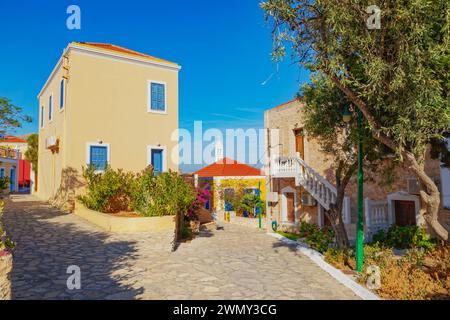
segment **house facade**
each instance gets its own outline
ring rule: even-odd
[[[20,191],[19,190],[19,164],[21,160],[21,155],[19,150],[6,147],[0,145],[0,178],[8,178],[9,183],[7,189],[2,191],[5,193],[16,192]]]
[[[230,212],[236,217],[236,211],[232,204],[227,199],[238,193],[251,193],[260,197],[261,201],[265,202],[266,196],[266,179],[264,173],[259,169],[253,167],[246,164],[240,163],[235,160],[223,156],[222,145],[218,144],[215,151],[216,155],[216,162],[199,170],[194,173],[195,181],[195,185],[208,189],[212,195],[206,207],[209,211],[218,213],[218,219],[223,218],[226,212]],[[255,217],[253,212],[248,213],[244,212],[244,216],[251,217]]]
[[[302,102],[297,99],[266,111],[264,115],[265,127],[268,131],[266,142],[267,165],[265,170],[268,175],[268,192],[267,213],[284,228],[296,228],[301,221],[314,223],[320,226],[330,225],[324,213],[336,199],[335,179],[332,159],[321,151],[319,144],[315,140],[310,138],[304,128]],[[380,229],[387,229],[391,224],[406,225],[424,225],[424,221],[419,213],[421,202],[419,195],[419,185],[413,173],[406,167],[398,165],[389,173],[389,177],[384,177],[377,173],[365,172],[364,196],[365,226],[367,240]],[[356,179],[352,178],[346,190],[346,196],[344,200],[343,219],[350,239],[355,239],[357,203],[357,186]],[[443,200],[446,196],[445,192],[450,185],[450,181],[441,174],[442,169],[439,161],[428,158],[426,162],[426,171],[435,181],[443,193]],[[448,211],[443,208],[441,214],[441,222],[447,226],[449,216]],[[393,160],[388,158],[382,161],[381,165],[388,167]]]
[[[0,147],[3,147],[11,149],[19,150],[21,159],[25,159],[25,153],[28,147],[27,141],[23,138],[10,135],[0,135]]]
[[[177,143],[177,138],[170,139],[178,127],[178,75],[181,68],[178,64],[110,44],[73,42],[67,46],[38,96],[39,104],[39,151],[37,195],[44,200],[63,198],[79,189],[82,168],[92,164],[98,171],[103,171],[108,164],[113,168],[136,172],[143,170],[147,165],[153,165],[156,171],[178,170],[178,152],[172,152]]]

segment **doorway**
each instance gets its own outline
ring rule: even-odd
[[[399,200],[395,200],[394,202],[395,208],[395,224],[399,226],[407,226],[416,225],[415,203],[412,201]]]
[[[289,186],[287,186],[281,190],[282,199],[281,202],[281,222],[289,224],[295,224],[297,219],[296,217],[297,215],[298,198],[295,189]]]
[[[300,154],[300,158],[304,160],[305,153],[304,148],[304,130],[302,129],[296,129],[295,131],[294,129],[295,139],[295,148],[296,152]]]
[[[16,170],[15,168],[11,168],[10,171],[10,178],[9,176],[10,182],[9,180],[10,186],[10,192],[15,192],[16,190]]]
[[[287,222],[291,223],[295,223],[295,197],[294,193],[288,192],[289,193],[285,193],[286,200],[287,218]]]

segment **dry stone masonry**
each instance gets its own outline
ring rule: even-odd
[[[11,298],[11,282],[12,260],[12,256],[13,255],[10,254],[3,256],[0,257],[0,300],[10,300]]]

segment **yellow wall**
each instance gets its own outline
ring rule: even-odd
[[[38,196],[44,199],[53,198],[60,187],[62,169],[73,168],[79,173],[87,158],[87,143],[101,141],[109,145],[110,157],[109,163],[112,167],[136,172],[145,168],[149,161],[147,145],[157,145],[166,146],[167,169],[178,170],[178,157],[172,158],[172,150],[178,141],[171,141],[171,135],[178,127],[178,70],[161,67],[141,62],[124,61],[110,56],[106,57],[69,48],[68,55],[69,78],[66,82],[64,110],[59,111],[60,85],[63,69],[59,68],[39,98],[40,104],[45,106],[44,128],[39,129],[39,159]],[[166,82],[166,106],[167,114],[148,113],[148,80]],[[52,135],[60,139],[60,153],[53,154],[45,148],[45,139]],[[53,122],[48,122],[48,98],[53,91]]]
[[[234,188],[237,190],[244,188],[256,188],[260,187],[261,193],[260,191],[261,200],[265,203],[266,195],[266,187],[265,183],[266,181],[264,176],[261,176],[261,178],[251,178],[247,179],[245,178],[241,178],[237,179],[232,177],[225,178],[220,178],[220,191],[218,191],[217,183],[214,183],[213,191],[214,197],[213,205],[216,210],[224,210],[223,192],[225,188],[230,187]],[[221,196],[220,203],[220,208],[218,208],[218,196]]]

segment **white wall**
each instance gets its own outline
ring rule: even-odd
[[[441,176],[442,192],[443,206],[447,208],[450,208],[450,170],[447,168],[441,168]],[[450,138],[448,138],[447,141],[447,145],[450,151]]]

